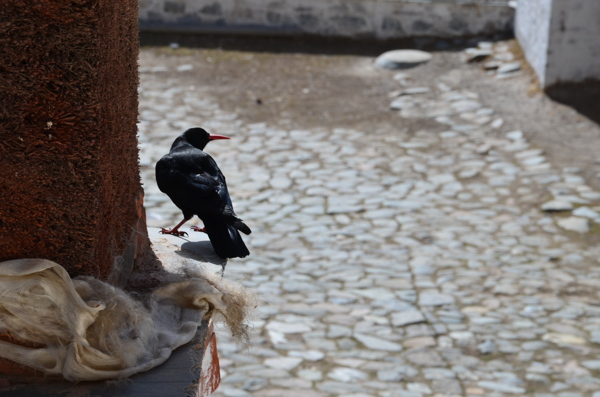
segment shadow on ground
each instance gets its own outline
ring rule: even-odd
[[[168,32],[142,31],[140,35],[141,46],[166,46],[176,42],[180,47],[231,50],[249,52],[294,53],[336,55],[347,55],[376,56],[386,51],[397,49],[417,49],[433,51],[460,51],[481,41],[493,41],[505,39],[509,37],[497,35],[493,36],[463,37],[446,39],[433,37],[423,37],[385,40],[379,40],[368,38],[354,38],[326,37],[309,35],[293,36],[242,36]]]
[[[571,107],[581,114],[600,125],[600,81],[594,80],[588,80],[581,83],[573,84],[562,84],[551,87],[546,91],[549,97],[558,102]]]

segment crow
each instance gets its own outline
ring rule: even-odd
[[[156,179],[159,189],[170,197],[173,202],[183,213],[184,219],[172,229],[162,228],[161,233],[182,236],[188,233],[178,230],[182,225],[196,215],[204,222],[204,228],[192,227],[193,230],[205,232],[208,236],[216,254],[223,258],[248,257],[249,252],[238,231],[248,235],[252,230],[234,213],[232,202],[227,189],[226,180],[213,158],[202,150],[212,140],[231,138],[220,135],[212,135],[201,128],[191,128],[176,138],[169,152],[156,163]]]

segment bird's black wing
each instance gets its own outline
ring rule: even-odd
[[[209,174],[215,178],[218,182],[216,188],[216,192],[224,205],[223,210],[225,215],[231,220],[233,219],[232,225],[237,229],[246,234],[250,234],[251,232],[250,228],[239,218],[238,218],[233,209],[233,205],[228,190],[225,177],[220,170],[213,158],[208,155],[206,161],[207,165],[204,169],[209,171]]]
[[[207,154],[195,148],[191,149],[185,148],[185,150],[176,150],[163,157],[157,164],[156,169],[157,181],[160,189],[169,195],[176,205],[183,210],[191,211],[200,216],[205,215],[219,217],[223,216],[228,217],[235,216],[224,178],[215,161]]]

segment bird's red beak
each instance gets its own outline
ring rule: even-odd
[[[231,138],[226,136],[213,134],[210,134],[209,136],[209,140],[213,140],[226,139],[231,139]]]

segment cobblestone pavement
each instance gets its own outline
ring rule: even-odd
[[[502,116],[478,100],[479,95],[434,79],[410,83],[414,89],[392,100],[398,112],[398,133],[388,134],[343,128],[296,129],[293,122],[282,120],[249,125],[223,110],[200,88],[191,89],[173,74],[167,80],[157,67],[142,70],[140,96],[140,143],[149,225],[171,227],[181,214],[155,186],[153,167],[179,133],[189,126],[202,126],[210,131],[233,136],[232,141],[212,143],[208,148],[226,176],[237,212],[254,231],[246,240],[252,256],[230,261],[224,277],[240,281],[263,298],[254,326],[253,346],[248,350],[229,338],[225,329],[218,334],[223,381],[215,396],[355,397],[490,396],[529,395],[539,397],[600,397],[600,307],[598,297],[600,248],[589,243],[600,222],[600,194],[589,187],[576,168],[556,168],[517,131],[503,130]],[[402,128],[402,119],[429,119],[439,128],[411,131]]]

